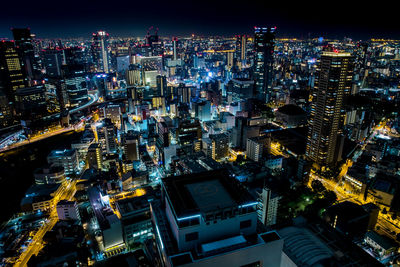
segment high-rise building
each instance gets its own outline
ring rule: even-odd
[[[91,50],[93,63],[94,63],[95,71],[109,73],[110,69],[110,59],[108,49],[108,44],[109,34],[104,31],[98,31],[97,33],[93,33]]]
[[[126,80],[128,85],[133,86],[140,86],[144,84],[144,70],[141,65],[137,64],[131,64],[126,72]]]
[[[312,99],[310,119],[310,125],[308,134],[306,155],[311,160],[321,166],[332,166],[336,164],[337,160],[337,144],[338,134],[342,130],[343,124],[343,114],[342,109],[345,96],[350,94],[353,75],[353,59],[350,53],[335,51],[323,51],[321,57],[319,67],[319,73],[312,94]]]
[[[247,39],[246,35],[237,35],[236,38],[236,56],[238,59],[240,63],[240,66],[242,66],[246,64],[246,59]]]
[[[257,207],[259,220],[266,226],[270,226],[276,224],[277,222],[277,214],[280,197],[279,195],[273,193],[269,188],[265,187],[264,187],[259,195],[259,203]]]
[[[193,145],[195,151],[199,151],[201,148],[202,128],[199,120],[197,119],[183,119],[185,120],[180,120],[178,126],[176,130],[176,137],[178,141],[181,146]]]
[[[116,130],[114,125],[111,121],[111,119],[104,119],[104,131],[105,135],[106,149],[107,153],[114,153],[117,151],[116,136]]]
[[[67,78],[61,82],[61,92],[65,94],[65,96],[67,96],[68,101],[65,100],[67,99],[63,99],[64,103],[68,104],[71,108],[77,107],[88,101],[88,94],[86,77],[81,75],[80,76],[76,76]]]
[[[15,46],[18,52],[24,76],[30,81],[26,85],[32,85],[31,81],[40,77],[37,76],[40,75],[40,69],[37,60],[35,56],[35,52],[33,44],[33,40],[32,35],[29,28],[12,28],[13,36],[15,42]]]
[[[255,32],[254,45],[255,53],[254,74],[256,95],[257,99],[267,103],[271,101],[271,97],[273,69],[273,54],[274,50],[275,28],[263,27],[255,27]]]
[[[17,88],[25,88],[25,79],[21,65],[21,62],[17,51],[14,45],[14,42],[6,41],[2,41],[0,44],[0,78],[3,82],[4,90],[7,97],[10,102],[15,102],[15,95]]]
[[[102,148],[100,144],[98,143],[94,143],[89,146],[87,154],[87,162],[89,166],[89,168],[93,168],[99,170],[103,169],[102,168]]]
[[[100,143],[102,148],[103,152],[108,153],[114,153],[117,151],[116,136],[116,130],[114,125],[109,118],[105,118],[102,123],[97,126],[96,129],[96,141]]]
[[[103,108],[103,112],[104,118],[109,118],[114,125],[117,125],[118,128],[121,128],[122,118],[121,108],[120,105],[114,104],[109,104]]]
[[[257,136],[249,138],[247,138],[246,152],[246,156],[252,160],[256,161],[257,162],[261,161],[263,159],[263,155],[265,155],[270,145],[270,137],[265,135],[263,136]]]
[[[201,121],[207,121],[211,120],[211,102],[207,100],[202,99],[195,102],[193,102],[192,106],[194,110],[195,114],[195,117]]]
[[[163,97],[166,97],[167,93],[167,83],[166,76],[161,75],[157,75],[156,80],[158,94]]]
[[[42,86],[37,86],[35,87],[18,88],[15,93],[15,106],[17,114],[23,119],[37,119],[41,118],[47,114],[47,105],[45,92],[45,88]]]
[[[232,52],[228,52],[226,53],[227,59],[227,67],[229,71],[233,66],[234,53]]]
[[[124,140],[124,150],[126,158],[130,161],[135,161],[140,159],[139,156],[139,135],[134,133],[134,132],[129,131]]]
[[[178,39],[175,37],[174,36],[172,40],[173,42],[173,60],[176,61],[177,59],[177,45]]]
[[[211,149],[212,157],[214,160],[218,160],[228,156],[229,154],[229,136],[224,133],[220,133],[222,134],[218,134],[208,135],[211,140]]]
[[[44,64],[46,71],[46,75],[49,77],[60,77],[62,74],[61,69],[62,71],[63,59],[63,51],[58,49],[48,49],[43,52]]]

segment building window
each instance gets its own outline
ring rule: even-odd
[[[194,233],[189,233],[185,235],[185,241],[188,242],[196,240],[198,240],[198,232],[192,232]]]
[[[251,226],[251,220],[244,220],[246,221],[241,221],[240,224],[240,229],[247,228]]]

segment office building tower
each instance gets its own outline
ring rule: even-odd
[[[69,77],[61,81],[61,92],[65,93],[64,97],[65,96],[67,96],[68,101],[65,103],[71,108],[75,108],[79,106],[80,106],[88,101],[88,91],[86,77],[81,75],[77,76]],[[65,101],[65,99],[62,100]]]
[[[162,97],[167,97],[167,83],[166,76],[161,75],[157,75],[156,80],[157,90],[158,94]]]
[[[141,65],[137,64],[131,64],[126,72],[126,76],[127,84],[130,86],[140,86],[144,85],[144,70]]]
[[[93,168],[97,170],[101,170],[102,168],[102,161],[103,163],[102,154],[102,148],[100,144],[98,143],[94,143],[89,146],[87,154],[87,161],[89,168]]]
[[[129,56],[127,55],[124,55],[116,57],[116,69],[118,73],[124,74],[129,67],[130,63],[129,60]]]
[[[270,226],[276,224],[277,222],[277,215],[280,197],[276,194],[271,191],[268,187],[264,187],[260,193],[259,194],[258,200],[259,202],[257,207],[259,220],[266,226]]]
[[[246,48],[247,50],[246,44],[247,40],[246,35],[242,35],[241,38],[240,56],[241,62],[245,62],[246,60]]]
[[[270,145],[270,137],[265,135],[263,136],[258,136],[247,138],[246,152],[246,156],[250,159],[257,162],[260,162],[268,152]]]
[[[200,151],[201,147],[202,129],[200,122],[198,119],[184,119],[179,121],[178,126],[176,130],[176,138],[178,139],[178,143],[182,146],[184,146],[193,145],[195,151]]]
[[[164,178],[161,183],[162,193],[162,200],[151,202],[152,219],[155,225],[156,242],[162,256],[165,266],[185,266],[189,267],[200,266],[216,267],[221,266],[281,266],[283,241],[275,231],[257,234],[256,229],[257,222],[256,201],[238,182],[230,178],[226,170],[218,170]]]
[[[22,71],[24,75],[24,77],[28,79],[27,84],[25,84],[29,86],[33,84],[32,80],[39,78],[40,74],[40,67],[38,64],[38,60],[35,56],[35,52],[33,44],[33,40],[32,35],[29,28],[12,28],[13,38],[14,38],[15,46],[19,55],[20,63],[22,67]]]
[[[182,103],[190,103],[190,102],[192,95],[192,87],[188,86],[184,85],[186,84],[181,83],[177,88],[177,93],[178,101]]]
[[[256,137],[260,135],[260,126],[255,125],[251,125],[249,120],[247,118],[243,117],[236,117],[235,120],[235,126],[232,130],[232,146],[236,148],[240,148],[241,149],[246,150],[248,137],[249,138]]]
[[[240,66],[243,67],[246,63],[246,55],[247,43],[247,39],[246,35],[237,35],[236,38],[236,57],[240,63]]]
[[[140,138],[139,134],[137,134],[131,131],[130,131],[125,135],[124,144],[124,150],[127,160],[132,161],[136,161],[140,159],[139,154],[139,138]]]
[[[176,61],[177,59],[177,45],[178,39],[175,37],[174,36],[172,40],[173,44],[173,60]]]
[[[275,28],[259,27],[255,27],[255,33],[254,44],[255,54],[254,73],[256,97],[258,99],[265,103],[271,102],[272,79],[273,73],[273,60],[274,62],[273,54],[274,50]]]
[[[170,144],[170,139],[169,128],[168,124],[165,121],[161,121],[157,123],[157,127],[158,141],[159,142],[161,147],[168,147]]]
[[[7,41],[2,41],[0,44],[0,80],[3,80],[4,92],[9,100],[7,101],[14,102],[15,100],[15,94],[17,89],[25,87],[25,79],[21,65],[20,58],[16,49],[13,42]]]
[[[350,53],[340,52],[336,51],[326,51],[322,52],[319,67],[319,73],[312,94],[312,99],[306,155],[311,160],[321,166],[334,166],[337,161],[337,144],[338,134],[342,130],[344,118],[342,112],[344,97],[350,94],[353,74],[353,68],[352,57]]]
[[[47,115],[47,105],[45,92],[45,88],[42,86],[38,86],[34,87],[18,88],[15,93],[15,108],[18,116],[25,120],[39,119]]]
[[[83,72],[85,72],[89,70],[90,55],[90,50],[83,48],[85,47],[78,46],[74,46],[72,47],[64,48],[63,51],[65,61],[65,65],[63,67],[63,71],[65,76],[73,76],[78,75]]]
[[[220,133],[222,134],[217,134],[209,135],[209,137],[211,141],[211,148],[212,158],[215,160],[219,160],[228,156],[229,154],[229,136],[224,133]]]
[[[230,92],[231,93],[233,98],[236,99],[238,98],[243,99],[248,99],[253,97],[254,91],[254,81],[249,79],[243,78],[235,78],[228,82],[228,92]]]
[[[107,117],[104,121],[103,129],[105,136],[106,152],[109,153],[115,153],[117,152],[117,148],[116,139],[117,138],[116,133],[117,135],[116,130],[114,125],[111,121],[111,119],[107,119]]]
[[[226,53],[227,61],[227,66],[228,70],[231,70],[233,66],[234,53],[232,52],[228,52]]]
[[[107,106],[103,108],[103,112],[104,118],[107,118],[111,120],[111,122],[119,128],[121,128],[122,118],[121,108],[120,105],[116,104],[108,104]]]
[[[193,107],[195,113],[195,117],[201,121],[207,121],[211,120],[211,102],[207,100],[197,100],[197,101],[192,103],[192,107]]]
[[[102,72],[109,73],[110,69],[110,58],[108,50],[108,46],[109,34],[104,31],[98,31],[97,33],[93,33],[92,40],[92,44],[91,48],[92,58],[96,72]]]
[[[54,78],[57,77],[61,77],[62,75],[62,67],[64,58],[63,53],[63,51],[59,49],[48,49],[43,52],[43,55],[44,61],[43,61],[46,72],[46,76]]]

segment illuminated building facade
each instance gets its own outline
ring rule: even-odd
[[[338,134],[341,130],[343,125],[342,107],[345,96],[350,94],[353,74],[353,66],[351,54],[337,51],[324,51],[321,57],[318,76],[316,82],[312,95],[312,99],[310,119],[310,126],[308,134],[306,155],[314,162],[321,166],[331,166],[336,164],[337,158],[337,144]]]
[[[103,169],[102,168],[102,148],[100,144],[98,143],[94,143],[89,146],[87,154],[87,162],[89,166],[89,168],[93,168],[99,170]]]
[[[15,46],[19,55],[24,76],[28,79],[28,85],[33,85],[32,81],[39,78],[40,74],[40,67],[38,63],[39,59],[35,56],[35,52],[33,44],[33,40],[32,35],[29,28],[12,28],[13,38],[14,38]]]
[[[0,41],[0,75],[1,79],[4,83],[5,93],[11,103],[15,101],[15,94],[17,89],[25,87],[25,80],[19,56],[17,51],[14,45],[14,42],[6,41]]]
[[[256,97],[260,100],[266,103],[270,102],[272,86],[273,54],[274,50],[275,28],[259,27],[255,27],[255,35],[254,44],[255,54],[254,73]]]
[[[92,58],[96,72],[102,72],[109,73],[110,69],[110,59],[108,49],[108,44],[109,34],[104,31],[98,31],[97,33],[93,33],[92,42],[91,53],[92,51]]]

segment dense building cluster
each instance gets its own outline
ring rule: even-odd
[[[5,223],[0,233],[1,266],[104,266],[371,266],[397,264],[400,233],[400,139],[399,117],[400,87],[400,41],[374,39],[367,41],[311,39],[280,39],[277,27],[255,27],[253,34],[230,37],[208,36],[160,37],[157,29],[150,28],[145,38],[120,38],[101,30],[87,38],[51,40],[38,38],[28,29],[12,28],[14,40],[0,40],[0,154],[6,158],[13,153],[23,153],[23,148],[38,144],[45,146],[47,141],[56,136],[75,134],[74,140],[53,146],[44,161],[32,174],[33,183],[26,192],[15,215]]]

